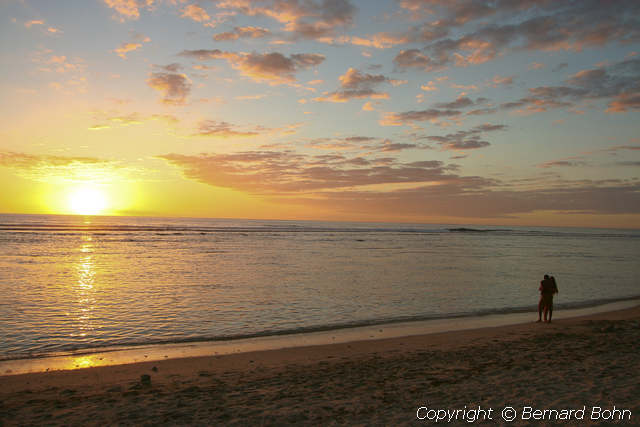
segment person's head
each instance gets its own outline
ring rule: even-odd
[[[544,279],[549,279],[549,275],[545,274],[544,277]]]

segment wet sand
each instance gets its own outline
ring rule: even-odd
[[[432,409],[459,410],[454,425],[466,425],[474,413],[487,425],[504,423],[500,413],[507,405],[516,409],[516,420],[508,425],[543,425],[557,423],[572,425],[609,424],[603,416],[619,418],[620,425],[640,425],[640,306],[629,309],[556,320],[551,324],[529,323],[409,336],[223,355],[173,359],[63,371],[0,376],[0,425],[196,424],[201,425],[300,424],[398,425],[435,422],[415,418],[438,416]],[[524,407],[542,410],[553,409],[558,412],[541,412],[543,420],[522,419]],[[547,418],[568,413],[564,409],[584,410],[583,419],[555,420]],[[473,413],[479,406],[484,412]],[[590,419],[595,412],[599,419]]]

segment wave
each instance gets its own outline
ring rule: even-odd
[[[167,339],[149,339],[141,341],[120,341],[114,340],[108,343],[83,346],[79,344],[60,345],[53,349],[39,352],[17,353],[0,355],[0,361],[40,358],[56,356],[77,355],[82,355],[155,345],[221,342],[272,336],[280,336],[318,332],[333,331],[361,327],[375,326],[411,322],[468,318],[495,315],[503,315],[532,312],[537,315],[537,305],[525,306],[482,310],[470,312],[452,313],[441,315],[422,315],[372,319],[341,323],[308,326],[296,328],[266,330],[243,334],[235,334],[211,336],[196,336]],[[577,309],[595,307],[611,303],[626,301],[640,301],[640,295],[624,297],[599,299],[586,301],[555,304],[555,310],[568,309]]]
[[[46,233],[59,235],[80,234],[104,235],[149,233],[160,236],[165,235],[171,235],[176,236],[198,234],[202,235],[232,233],[240,235],[247,235],[257,233],[276,235],[291,233],[330,233],[339,235],[350,234],[394,233],[401,234],[421,234],[425,235],[440,234],[499,235],[506,236],[600,238],[640,238],[640,232],[634,230],[556,229],[498,228],[449,227],[445,226],[421,227],[416,226],[410,227],[387,226],[369,227],[338,226],[334,227],[293,224],[282,225],[276,224],[245,226],[228,225],[223,226],[185,225],[157,225],[107,224],[73,225],[67,224],[33,223],[22,224],[12,223],[0,223],[0,233]]]

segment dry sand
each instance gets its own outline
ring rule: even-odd
[[[397,338],[226,355],[166,360],[133,364],[31,374],[0,376],[0,425],[103,425],[107,424],[154,425],[164,424],[231,425],[331,424],[374,425],[434,424],[431,419],[419,420],[415,416],[435,416],[429,409],[484,409],[477,424],[505,424],[500,413],[508,405],[517,411],[516,421],[508,425],[574,425],[611,424],[601,415],[622,417],[618,425],[640,425],[640,307],[630,309],[555,321],[551,324],[532,323]],[[542,413],[546,420],[522,420],[523,407],[554,409],[557,413]],[[584,409],[583,419],[555,420],[564,409]],[[452,425],[467,425],[473,412],[460,413]],[[601,408],[600,419],[590,420],[594,406]],[[141,375],[148,375],[150,381],[141,380]],[[615,407],[618,412],[606,413]]]

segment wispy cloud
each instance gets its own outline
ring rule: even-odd
[[[147,115],[136,112],[124,113],[112,111],[95,111],[93,114],[93,118],[96,123],[89,127],[90,130],[102,130],[109,129],[116,125],[121,126],[139,125],[151,121],[160,120],[170,124],[176,124],[180,121],[176,116],[169,114],[153,114]]]
[[[69,181],[84,181],[89,178],[94,182],[108,180],[114,172],[120,168],[119,162],[92,157],[50,155],[40,154],[39,155],[8,151],[0,151],[0,166],[12,169],[19,175],[30,180],[46,182],[53,178]]]
[[[236,27],[231,31],[219,33],[214,35],[213,38],[216,41],[232,41],[237,40],[243,38],[247,38],[254,39],[263,38],[268,36],[272,33],[268,29],[259,27],[245,26],[247,27]]]
[[[420,110],[415,110],[396,113],[392,112],[384,114],[379,123],[384,126],[397,126],[426,121],[434,122],[443,119],[449,118],[453,119],[458,118],[463,115],[463,109],[468,107],[480,105],[486,103],[488,99],[481,97],[474,100],[465,96],[461,96],[451,102],[437,103],[431,108]]]
[[[465,131],[463,130],[442,136],[426,136],[426,139],[432,141],[436,142],[445,150],[451,150],[460,151],[476,149],[487,147],[492,144],[487,141],[480,138],[483,133],[507,130],[507,125],[500,125],[484,124]]]
[[[140,49],[143,45],[143,43],[147,43],[152,40],[148,37],[136,32],[132,33],[129,41],[121,43],[121,45],[113,51],[119,56],[125,60],[127,53]]]
[[[392,83],[392,80],[383,75],[374,75],[362,72],[353,68],[349,68],[346,73],[339,77],[340,83],[340,89],[330,93],[326,92],[323,96],[314,98],[315,101],[324,102],[346,102],[352,99],[372,98],[373,99],[385,99],[389,97],[388,93],[378,91],[374,88],[383,83]]]
[[[25,22],[24,25],[26,28],[30,28],[35,25],[44,25],[44,20],[32,20]]]
[[[259,135],[261,129],[245,130],[240,130],[238,127],[227,122],[211,120],[204,120],[199,124],[197,133],[193,134],[196,136],[222,138],[228,138],[251,137]]]

